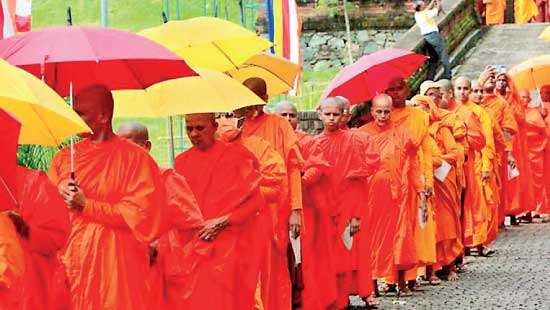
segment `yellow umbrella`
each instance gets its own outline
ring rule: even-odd
[[[223,73],[206,69],[195,69],[199,76],[168,80],[151,86],[145,90],[129,90],[113,91],[115,103],[115,116],[120,117],[150,117],[169,116],[199,113],[229,112],[247,106],[265,104],[265,102],[236,80]]]
[[[269,41],[238,25],[225,20],[211,17],[197,17],[181,21],[170,21],[160,26],[143,30],[139,34],[144,36],[164,46],[185,59],[187,63],[196,68],[206,68],[224,72],[234,69],[252,56],[272,45]]]
[[[0,59],[0,107],[18,119],[22,125],[19,140],[19,144],[33,144],[55,146],[60,144],[70,136],[80,133],[91,131],[81,118],[75,113],[59,95],[44,83],[28,72],[13,66]]]
[[[550,54],[535,57],[521,63],[513,67],[509,72],[510,75],[519,89],[524,89],[533,90],[538,89],[542,86],[550,83]]]
[[[548,26],[541,34],[539,37],[539,38],[544,40],[545,41],[550,42],[550,26]]]
[[[253,77],[259,77],[266,81],[268,94],[269,96],[273,96],[286,93],[290,90],[294,88],[296,79],[300,69],[299,65],[291,62],[284,58],[265,53],[261,53],[252,57],[236,69],[227,72],[228,74],[242,83],[247,79]]]

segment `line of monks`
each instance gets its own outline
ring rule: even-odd
[[[482,257],[495,253],[488,246],[495,240],[505,215],[550,214],[550,176],[550,143],[546,143],[550,126],[550,84],[540,89],[542,105],[532,108],[529,91],[518,91],[509,76],[488,67],[475,82],[462,77],[452,81],[424,82],[418,95],[409,100],[410,92],[404,79],[393,80],[385,91],[373,99],[367,123],[359,128],[347,128],[351,108],[344,97],[325,98],[317,109],[325,130],[315,137],[298,130],[297,108],[287,102],[279,103],[274,113],[265,113],[261,105],[236,110],[233,118],[217,118],[211,113],[185,115],[187,134],[193,146],[176,157],[174,169],[160,169],[151,157],[147,128],[134,122],[122,125],[115,134],[112,128],[113,98],[103,85],[90,86],[76,94],[74,108],[93,131],[75,145],[74,178],[71,169],[69,148],[61,149],[54,158],[48,174],[18,167],[18,208],[0,213],[0,309],[345,309],[352,295],[363,299],[367,307],[376,307],[376,294],[394,292],[404,298],[417,289],[416,278],[421,276],[432,285],[457,280],[465,254],[475,251]],[[268,100],[265,81],[254,77],[243,83],[263,99]]]
[[[514,22],[517,24],[523,24],[533,22],[550,22],[550,0],[513,0]],[[489,25],[504,24],[507,6],[507,0],[476,0],[476,9],[483,23]]]

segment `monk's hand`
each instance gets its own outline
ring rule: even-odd
[[[30,228],[29,227],[20,214],[14,211],[8,211],[7,214],[9,218],[13,224],[16,229],[17,233],[24,239],[28,239],[29,235]]]
[[[485,183],[489,180],[490,176],[490,172],[486,171],[483,171],[482,174],[482,182]]]
[[[300,235],[301,229],[301,210],[292,210],[290,215],[289,218],[289,232],[290,230],[292,238],[296,238]]]
[[[353,236],[360,231],[360,228],[361,222],[359,218],[358,218],[355,217],[350,220],[350,236]]]
[[[159,239],[157,239],[149,244],[149,249],[148,247],[149,253],[149,260],[150,266],[153,266],[156,262],[158,256],[158,252],[157,247],[158,247]]]
[[[204,226],[199,232],[199,238],[204,241],[213,241],[216,236],[229,224],[228,216],[223,216],[217,218],[211,219],[207,221]]]
[[[67,179],[69,180],[63,181],[60,185],[60,193],[65,202],[69,208],[74,211],[81,212],[86,204],[86,199],[84,194],[81,188],[77,185],[75,181],[71,179]]]
[[[511,169],[515,169],[517,165],[515,158],[514,158],[512,153],[510,152],[508,153],[508,157],[507,159],[508,165]]]

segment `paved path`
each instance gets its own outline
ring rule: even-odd
[[[388,297],[381,297],[379,309],[481,309],[550,309],[550,224],[534,223],[536,224],[523,224],[518,227],[507,227],[506,231],[502,232],[493,247],[498,253],[494,256],[489,258],[477,257],[467,266],[468,270],[460,275],[460,282],[444,282],[438,287],[423,286],[427,291],[416,293],[411,297],[402,298]]]
[[[546,27],[550,26],[550,23],[541,24],[533,24],[521,25],[509,24],[490,27],[483,37],[472,50],[470,50],[463,64],[454,69],[454,76],[464,75],[470,78],[477,78],[486,65],[506,65],[510,67],[530,58],[544,54],[550,54],[550,43],[537,38]]]

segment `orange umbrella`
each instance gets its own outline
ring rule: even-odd
[[[533,90],[538,89],[542,86],[550,83],[550,53],[532,58],[517,65],[512,68],[509,73],[518,89],[524,89]]]

